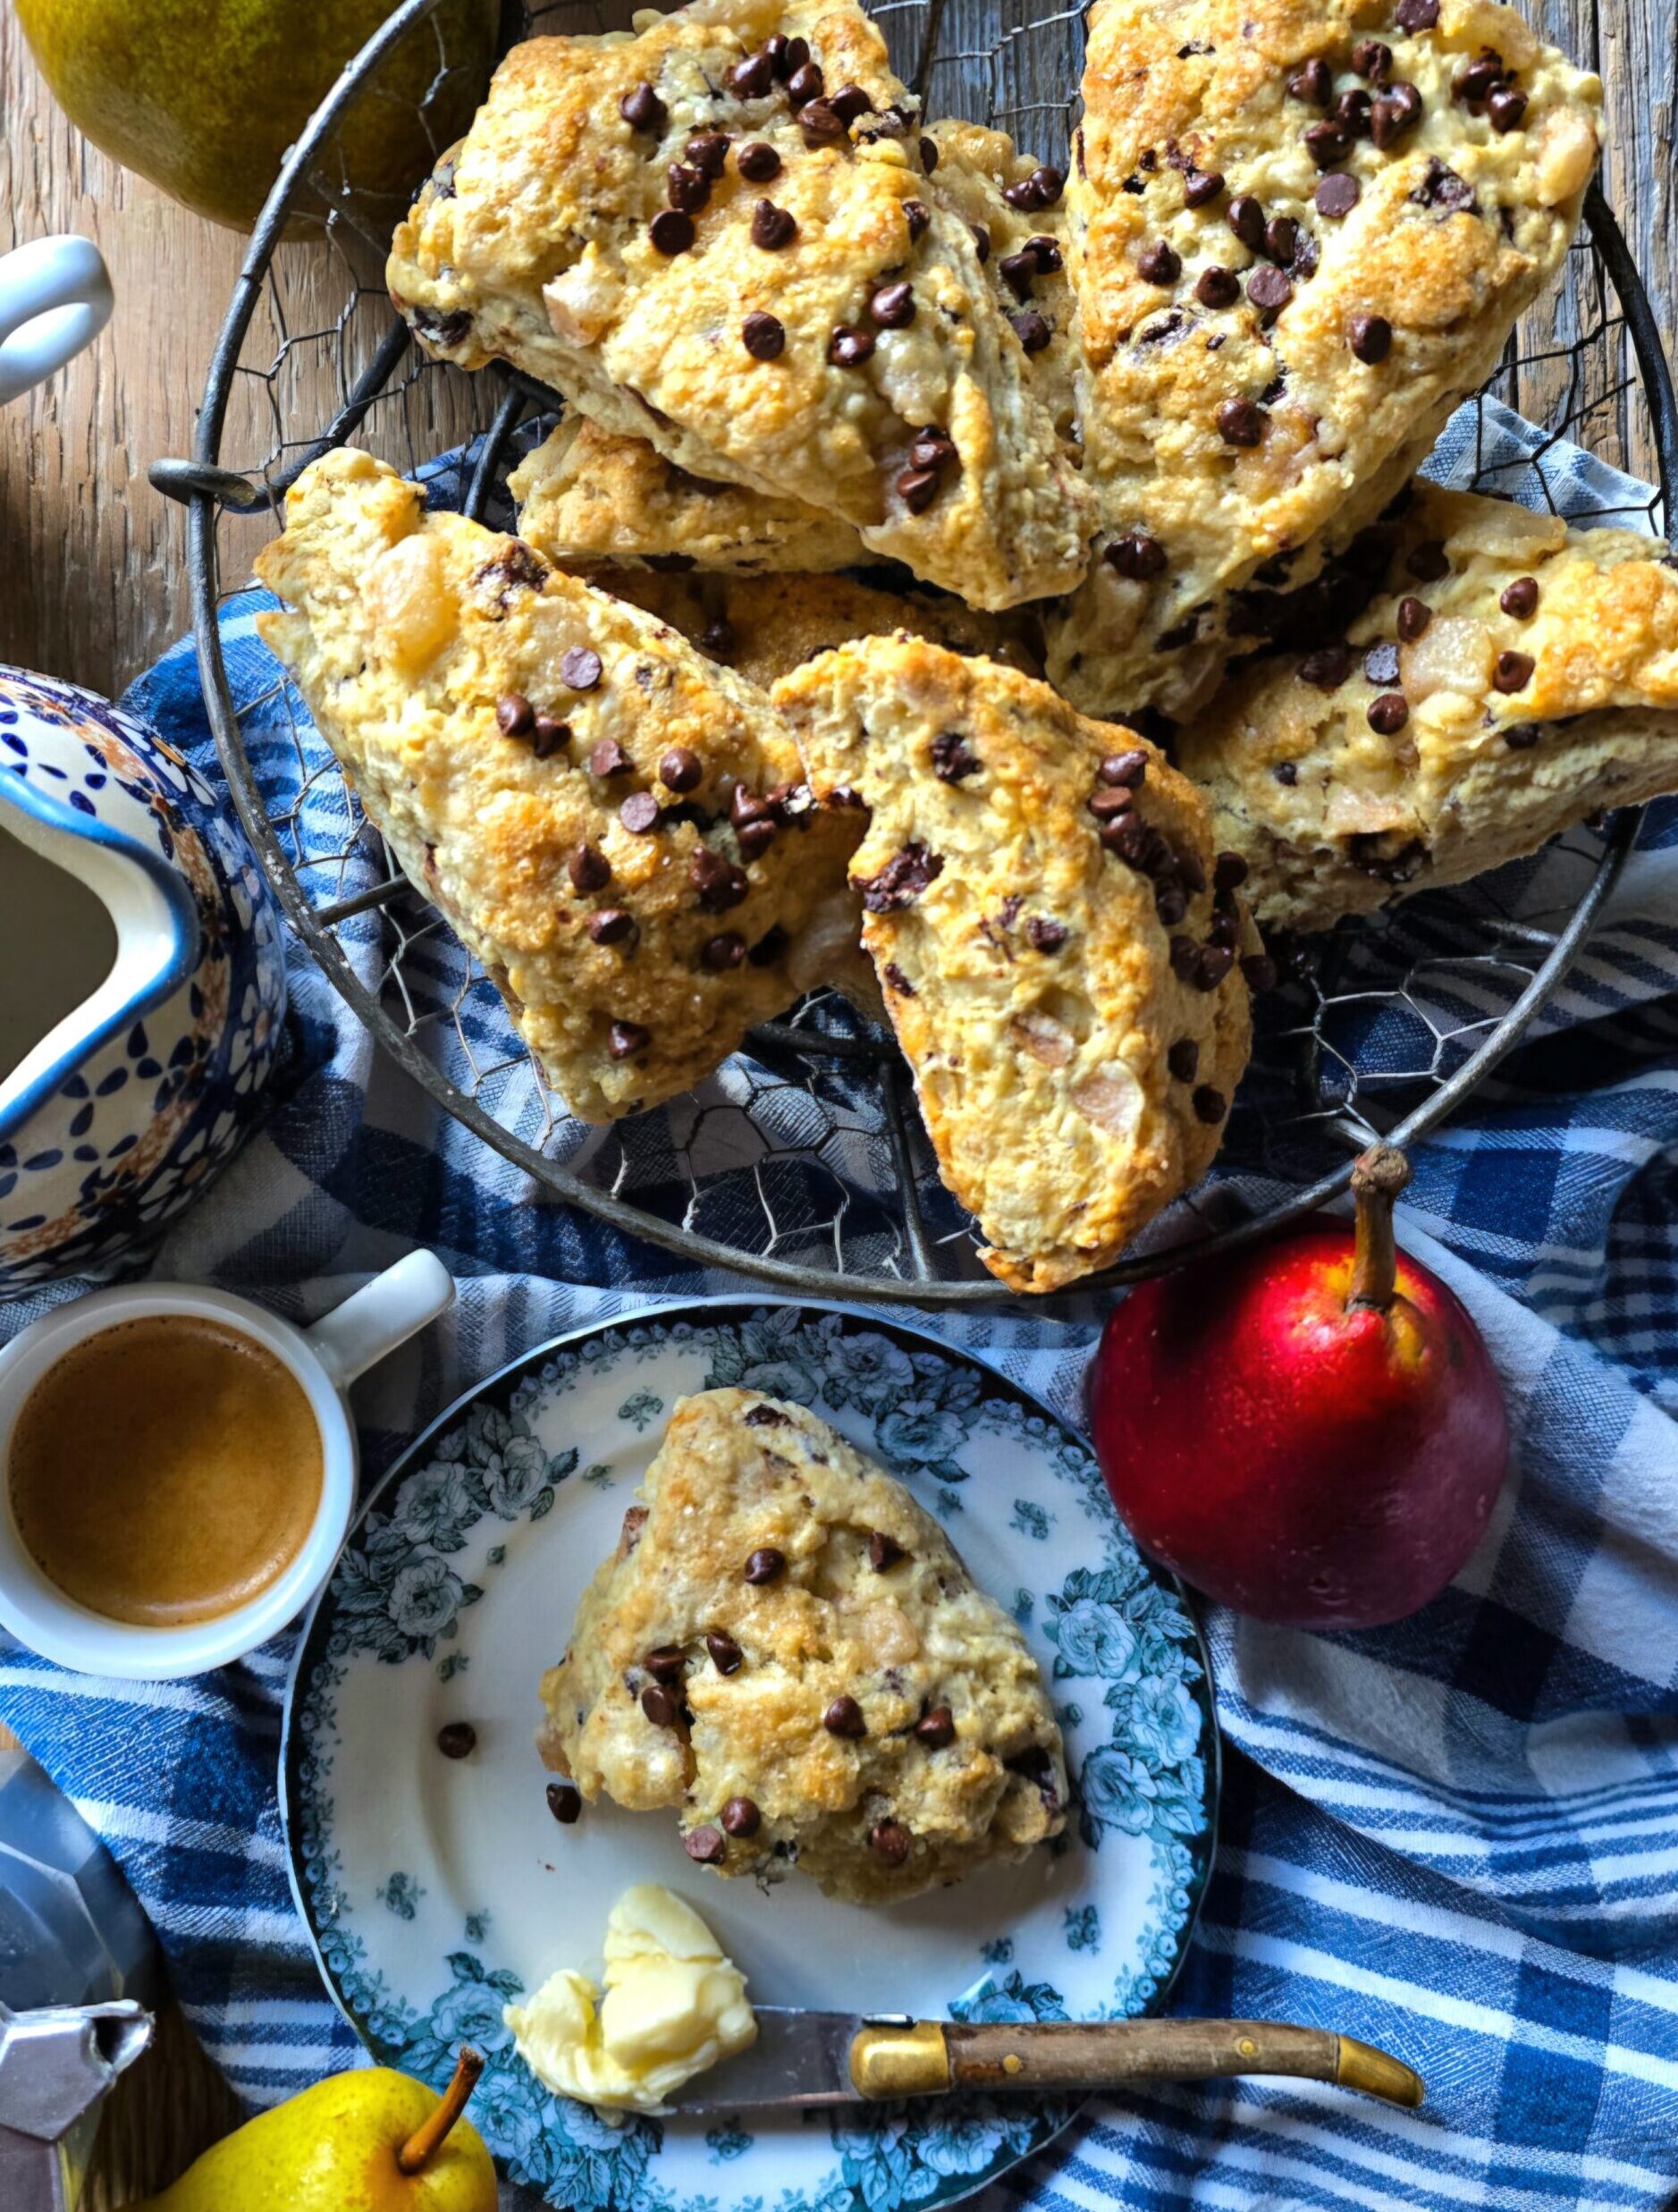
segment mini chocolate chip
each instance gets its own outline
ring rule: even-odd
[[[1280,973],[1275,960],[1264,954],[1244,956],[1238,963],[1251,991],[1256,994],[1262,994],[1277,989]]]
[[[972,224],[970,227],[978,260],[982,266],[990,260],[991,250],[991,237],[989,228],[982,224]]]
[[[931,211],[923,202],[915,199],[903,202],[903,211],[906,218],[911,243],[917,242],[929,227],[932,220]]]
[[[769,54],[777,77],[784,81],[810,60],[810,49],[807,40],[798,35],[788,39],[776,35],[766,41],[764,51]]]
[[[1371,95],[1361,89],[1350,89],[1338,96],[1330,112],[1331,115],[1353,139],[1370,133]]]
[[[533,752],[538,760],[546,759],[570,744],[573,733],[570,724],[545,714],[538,714],[534,717],[530,736]]]
[[[1354,358],[1367,365],[1378,365],[1387,359],[1391,350],[1393,333],[1391,324],[1382,316],[1368,313],[1357,313],[1348,322],[1348,342]]]
[[[1139,872],[1145,872],[1144,864],[1148,857],[1147,827],[1137,815],[1131,814],[1104,824],[1100,832],[1100,841],[1104,848],[1128,866]]]
[[[1100,822],[1108,822],[1131,811],[1134,804],[1134,794],[1127,789],[1098,786],[1086,803],[1087,810]]]
[[[1028,236],[1022,250],[1034,260],[1041,274],[1051,274],[1060,271],[1064,266],[1064,258],[1059,246],[1054,238],[1045,233],[1035,233]]]
[[[720,1817],[721,1827],[729,1836],[744,1839],[751,1837],[759,1832],[762,1825],[762,1816],[758,1805],[747,1796],[735,1796],[723,1804]]]
[[[866,1735],[866,1725],[862,1710],[855,1698],[842,1693],[830,1704],[823,1715],[823,1725],[828,1732],[839,1737],[856,1739]]]
[[[1319,214],[1329,220],[1343,220],[1357,204],[1361,196],[1361,184],[1355,176],[1345,172],[1336,172],[1321,177],[1315,190],[1314,205]]]
[[[1432,619],[1431,610],[1423,601],[1412,596],[1405,596],[1399,604],[1396,618],[1396,629],[1400,641],[1406,644],[1416,642],[1424,635]]]
[[[1454,99],[1471,106],[1483,103],[1504,80],[1506,72],[1500,55],[1492,48],[1483,48],[1479,55],[1457,72],[1453,80],[1452,93]]]
[[[1219,987],[1232,971],[1235,962],[1234,953],[1228,947],[1209,943],[1199,949],[1194,982],[1197,988],[1205,993]]]
[[[745,1581],[755,1586],[763,1586],[775,1582],[785,1572],[786,1561],[783,1552],[774,1547],[764,1547],[754,1550],[747,1558],[743,1572]]]
[[[1265,227],[1265,251],[1271,260],[1281,265],[1290,264],[1297,252],[1300,236],[1298,224],[1292,217],[1282,215],[1271,219]]]
[[[649,225],[649,235],[655,250],[667,258],[673,258],[689,249],[695,242],[696,232],[692,217],[681,210],[669,208],[660,211]]]
[[[888,961],[882,971],[884,980],[890,988],[902,997],[913,998],[917,995],[914,986],[897,963]]]
[[[1303,141],[1318,168],[1327,171],[1345,158],[1351,150],[1352,134],[1339,122],[1325,120],[1308,126],[1303,134]]]
[[[749,894],[750,883],[743,870],[707,846],[701,844],[695,851],[689,863],[689,879],[703,908],[713,912],[722,912],[741,902]]]
[[[672,1727],[679,1718],[679,1701],[670,1688],[655,1681],[642,1691],[639,1701],[645,1718],[656,1727]]]
[[[685,1670],[685,1654],[680,1646],[668,1645],[656,1648],[647,1653],[644,1661],[645,1667],[656,1682],[668,1685],[675,1684],[681,1679]]]
[[[895,480],[895,487],[911,513],[923,513],[932,505],[937,494],[939,485],[937,471],[930,469],[910,469],[900,473]]]
[[[766,362],[779,359],[785,348],[785,331],[779,319],[764,311],[754,311],[746,317],[742,327],[742,339],[746,350],[755,359]]]
[[[598,778],[607,779],[632,772],[634,762],[618,739],[607,738],[598,740],[591,749],[587,758],[588,770]]]
[[[579,892],[590,892],[603,888],[611,881],[611,871],[609,862],[596,848],[585,843],[578,847],[568,857],[567,869],[573,887]]]
[[[1211,885],[1217,893],[1228,893],[1236,891],[1246,882],[1250,872],[1249,865],[1244,855],[1231,850],[1224,850],[1215,856]]]
[[[1186,918],[1189,904],[1187,894],[1180,884],[1167,881],[1155,887],[1155,907],[1157,916],[1166,929],[1174,929]]]
[[[755,140],[742,146],[737,156],[737,166],[742,178],[752,183],[765,183],[780,174],[782,165],[781,157],[773,146]]]
[[[1052,956],[1059,952],[1067,942],[1068,932],[1065,925],[1050,918],[1034,916],[1027,918],[1024,933],[1033,949],[1046,956]]]
[[[871,318],[881,327],[894,329],[906,327],[915,320],[915,304],[912,287],[907,282],[900,281],[880,287],[868,301]]]
[[[726,1856],[726,1842],[721,1833],[716,1827],[705,1824],[685,1832],[682,1838],[683,1849],[692,1861],[702,1865],[721,1864]]]
[[[785,248],[797,236],[798,226],[796,219],[789,212],[765,198],[756,203],[752,220],[750,233],[753,244],[764,251],[777,251]]]
[[[896,1868],[906,1862],[912,1847],[912,1839],[908,1831],[896,1820],[886,1820],[875,1824],[870,1831],[870,1847],[875,1856],[884,1864]]]
[[[1241,933],[1240,916],[1232,903],[1227,907],[1220,907],[1213,915],[1209,924],[1207,943],[1234,949],[1238,946]]]
[[[1176,1080],[1186,1084],[1193,1080],[1198,1069],[1200,1049],[1198,1043],[1193,1038],[1184,1038],[1174,1042],[1168,1051],[1167,1062],[1169,1073]]]
[[[1227,444],[1241,448],[1254,448],[1262,442],[1268,420],[1262,409],[1251,400],[1244,397],[1232,397],[1221,402],[1217,409],[1217,423],[1221,436]]]
[[[1352,672],[1355,656],[1349,646],[1338,645],[1319,649],[1304,656],[1298,664],[1296,673],[1302,681],[1325,691],[1333,691],[1345,683]]]
[[[915,468],[940,468],[959,460],[957,448],[947,432],[935,426],[927,426],[916,432],[907,457]]]
[[[1442,541],[1429,540],[1416,545],[1407,555],[1404,565],[1408,573],[1417,580],[1426,583],[1440,581],[1451,573],[1451,563]]]
[[[999,258],[997,270],[1017,300],[1024,301],[1029,298],[1035,282],[1041,272],[1036,255],[1023,249]]]
[[[620,114],[635,130],[651,134],[662,134],[668,120],[668,110],[651,83],[644,80],[621,97],[620,104]]]
[[[1370,134],[1377,149],[1386,151],[1418,125],[1421,119],[1423,104],[1416,87],[1400,82],[1375,100],[1370,118]]]
[[[610,945],[632,941],[638,935],[638,924],[634,916],[626,909],[607,907],[589,914],[586,924],[587,933],[593,942],[598,945]]]
[[[704,777],[704,766],[697,754],[687,747],[674,747],[662,755],[658,764],[659,778],[670,790],[684,793],[697,788]]]
[[[562,680],[573,690],[586,691],[596,688],[602,680],[603,666],[599,654],[588,647],[569,647],[562,654],[560,671]]]
[[[1394,691],[1382,694],[1371,702],[1367,711],[1367,719],[1370,728],[1379,734],[1390,737],[1397,735],[1406,726],[1409,717],[1409,708],[1403,693]]]
[[[446,1723],[438,1732],[436,1739],[438,1748],[445,1757],[455,1760],[463,1760],[472,1752],[476,1743],[476,1734],[472,1725],[463,1721]]]
[[[693,214],[703,210],[711,197],[712,182],[711,177],[689,163],[681,162],[670,165],[667,173],[667,198],[670,206],[685,213]]]
[[[535,719],[534,711],[527,698],[517,692],[509,692],[499,699],[495,711],[498,726],[505,736],[517,737],[527,735],[533,729]]]
[[[1221,172],[1191,169],[1185,176],[1184,187],[1185,199],[1188,207],[1197,208],[1209,203],[1224,190],[1226,180]]]
[[[1202,305],[1210,309],[1221,309],[1233,305],[1241,296],[1240,281],[1235,273],[1225,266],[1214,265],[1202,271],[1196,283],[1195,297]]]
[[[1148,763],[1148,755],[1138,747],[1107,756],[1101,760],[1097,772],[1099,781],[1107,785],[1134,789],[1141,787],[1145,781]]]
[[[733,65],[724,75],[726,88],[741,99],[749,100],[763,97],[771,92],[774,80],[774,65],[772,57],[765,52],[760,51],[746,57]]]
[[[1500,595],[1499,604],[1504,612],[1515,620],[1528,621],[1537,610],[1539,595],[1539,588],[1536,578],[1525,576],[1514,580]]]
[[[846,367],[858,367],[873,356],[876,344],[875,337],[867,331],[841,326],[834,331],[828,348],[828,359],[832,364]]]
[[[1269,324],[1292,299],[1294,291],[1292,281],[1281,269],[1267,264],[1253,270],[1247,283],[1247,297],[1250,303],[1260,311],[1261,321]]]
[[[738,1671],[743,1662],[743,1654],[737,1642],[724,1631],[709,1631],[705,1636],[706,1649],[719,1673],[729,1676]]]
[[[869,1534],[867,1549],[871,1565],[875,1574],[887,1572],[906,1556],[903,1547],[889,1535],[875,1530]]]
[[[1204,1124],[1215,1126],[1223,1120],[1227,1111],[1227,1102],[1223,1093],[1209,1084],[1195,1087],[1192,1093],[1191,1103],[1196,1119]]]
[[[937,780],[948,783],[957,783],[980,772],[982,764],[961,733],[947,730],[934,737],[930,748],[933,772]]]
[[[1105,548],[1104,558],[1118,574],[1133,580],[1146,580],[1162,574],[1168,564],[1165,549],[1158,540],[1143,532],[1131,532],[1113,541]]]
[[[1252,195],[1241,195],[1231,200],[1226,213],[1228,227],[1240,241],[1255,254],[1263,250],[1266,220],[1261,203]]]
[[[1173,935],[1168,942],[1168,959],[1172,971],[1182,982],[1192,983],[1196,977],[1202,948],[1191,938],[1185,935]]]
[[[644,835],[658,827],[661,810],[656,796],[647,790],[629,794],[621,803],[619,810],[621,825],[632,834]]]
[[[1353,71],[1368,81],[1383,86],[1391,79],[1394,59],[1392,48],[1379,40],[1366,38],[1357,42],[1352,49],[1351,61]]]
[[[580,1792],[569,1782],[556,1781],[547,1784],[545,1794],[548,1808],[554,1819],[561,1825],[573,1825],[578,1820],[582,1806]]]
[[[1412,35],[1438,26],[1439,13],[1439,0],[1398,0],[1394,20],[1400,30]]]
[[[798,109],[795,117],[808,147],[813,148],[839,141],[847,136],[846,127],[831,105],[825,100],[818,98],[809,101]]]
[[[918,1742],[927,1750],[934,1751],[945,1748],[955,1740],[957,1732],[951,1710],[947,1705],[932,1708],[915,1726],[914,1733]]]
[[[1535,670],[1535,661],[1531,655],[1514,650],[1505,650],[1499,653],[1495,667],[1493,680],[1494,687],[1499,693],[1511,694],[1524,688],[1530,680]]]
[[[774,840],[778,826],[772,819],[765,816],[740,826],[737,833],[738,840],[742,854],[748,860],[760,857]]]
[[[1522,750],[1533,748],[1539,742],[1540,731],[1536,724],[1523,724],[1511,727],[1504,732],[1505,745],[1511,750]]]
[[[939,166],[940,150],[936,141],[929,137],[923,136],[918,142],[918,150],[924,174],[931,176]]]
[[[1159,286],[1174,284],[1182,271],[1181,256],[1165,241],[1156,241],[1144,249],[1138,260],[1138,271],[1145,281]]]
[[[710,658],[723,658],[731,652],[735,644],[735,635],[731,626],[725,617],[719,617],[707,623],[702,631],[698,641],[701,648]]]
[[[1272,772],[1274,780],[1284,788],[1292,788],[1296,785],[1298,775],[1297,764],[1291,761],[1283,761],[1276,765]]]
[[[806,58],[800,65],[792,71],[786,80],[788,98],[795,109],[822,97],[825,89],[823,73],[819,65]]]
[[[847,126],[873,109],[873,104],[870,95],[861,87],[853,82],[839,87],[830,97],[830,103],[843,123]]]
[[[608,1040],[608,1057],[620,1061],[636,1057],[651,1044],[651,1032],[641,1025],[628,1021],[615,1021],[611,1025]]]
[[[723,933],[708,940],[701,950],[701,964],[709,971],[721,973],[737,968],[745,962],[746,949],[744,938],[736,933]]]
[[[1325,109],[1332,97],[1333,83],[1332,72],[1327,62],[1320,56],[1309,60],[1287,82],[1287,90],[1294,97]]]
[[[730,139],[726,134],[719,132],[697,132],[687,139],[684,150],[687,162],[707,178],[720,178],[724,173]]]
[[[1052,328],[1044,317],[1034,309],[1029,309],[1008,317],[1025,353],[1033,355],[1046,349],[1052,340]]]

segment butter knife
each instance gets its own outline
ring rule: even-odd
[[[919,2021],[907,2016],[759,2006],[757,2039],[752,2047],[704,2075],[669,2108],[678,2115],[711,2115],[755,2108],[829,2106],[976,2090],[1089,2093],[1148,2081],[1246,2075],[1288,2076],[1333,2083],[1412,2108],[1422,2103],[1423,2083],[1409,2067],[1380,2049],[1330,2031],[1259,2021],[1180,2019],[1084,2023],[1033,2022],[1018,2024]]]

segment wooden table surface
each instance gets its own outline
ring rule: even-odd
[[[118,303],[114,322],[101,342],[48,384],[0,413],[0,657],[114,693],[189,625],[181,511],[150,491],[145,471],[154,458],[188,453],[207,363],[239,268],[244,241],[182,211],[148,184],[114,167],[64,121],[41,83],[10,8],[0,8],[0,250],[54,231],[81,231],[97,241],[111,267]],[[1608,125],[1603,185],[1637,257],[1670,350],[1678,351],[1678,172],[1674,162],[1678,92],[1678,13],[1672,0],[1525,0],[1527,14],[1605,81]],[[158,2050],[134,2071],[104,2136],[94,2205],[101,2208],[157,2188],[232,2117],[232,2102],[177,2017],[164,2021]],[[287,285],[301,298],[327,285],[326,248],[306,242],[282,249]]]

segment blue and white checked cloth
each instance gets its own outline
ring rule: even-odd
[[[1426,2110],[1404,2115],[1327,2090],[1231,2083],[1165,2090],[1099,2106],[987,2200],[987,2208],[1337,2206],[1365,2208],[1660,2208],[1678,2192],[1678,1439],[1666,1409],[1678,1408],[1678,806],[1657,814],[1547,1030],[1477,1095],[1471,1113],[1421,1150],[1402,1235],[1464,1298],[1490,1342],[1508,1391],[1518,1464],[1490,1532],[1455,1586],[1415,1620],[1377,1634],[1316,1638],[1210,1617],[1227,1756],[1219,1859],[1177,2005],[1193,2013],[1283,2017],[1332,2027],[1404,2052],[1428,2079]],[[266,1130],[162,1250],[158,1273],[219,1280],[307,1319],[417,1243],[438,1249],[462,1283],[454,1314],[357,1389],[370,1473],[455,1394],[551,1331],[636,1303],[724,1287],[557,1206],[437,1110],[384,1060],[305,956],[294,959],[289,1047]],[[358,2054],[317,1982],[287,1886],[273,1778],[290,1640],[191,1684],[126,1685],[64,1675],[0,1640],[0,1710],[116,1852],[159,1930],[190,2020],[246,2097],[272,2103]],[[1077,1421],[1092,1324],[940,1319],[938,1322]],[[127,701],[217,774],[190,647],[176,648]],[[1623,479],[1568,454],[1560,488],[1576,509],[1635,501]],[[227,634],[236,680],[261,650],[240,619]],[[28,1321],[65,1286],[0,1312],[0,1336]]]

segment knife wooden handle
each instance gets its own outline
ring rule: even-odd
[[[1277,2075],[1316,2080],[1354,2089],[1404,2106],[1421,2105],[1424,2085],[1412,2070],[1381,2050],[1329,2031],[1263,2022],[1185,2019],[1088,2023],[915,2023],[865,2028],[856,2037],[851,2054],[852,2081],[864,2098],[898,2098],[966,2089],[1089,2091],[1152,2080],[1189,2080],[1242,2075]]]

